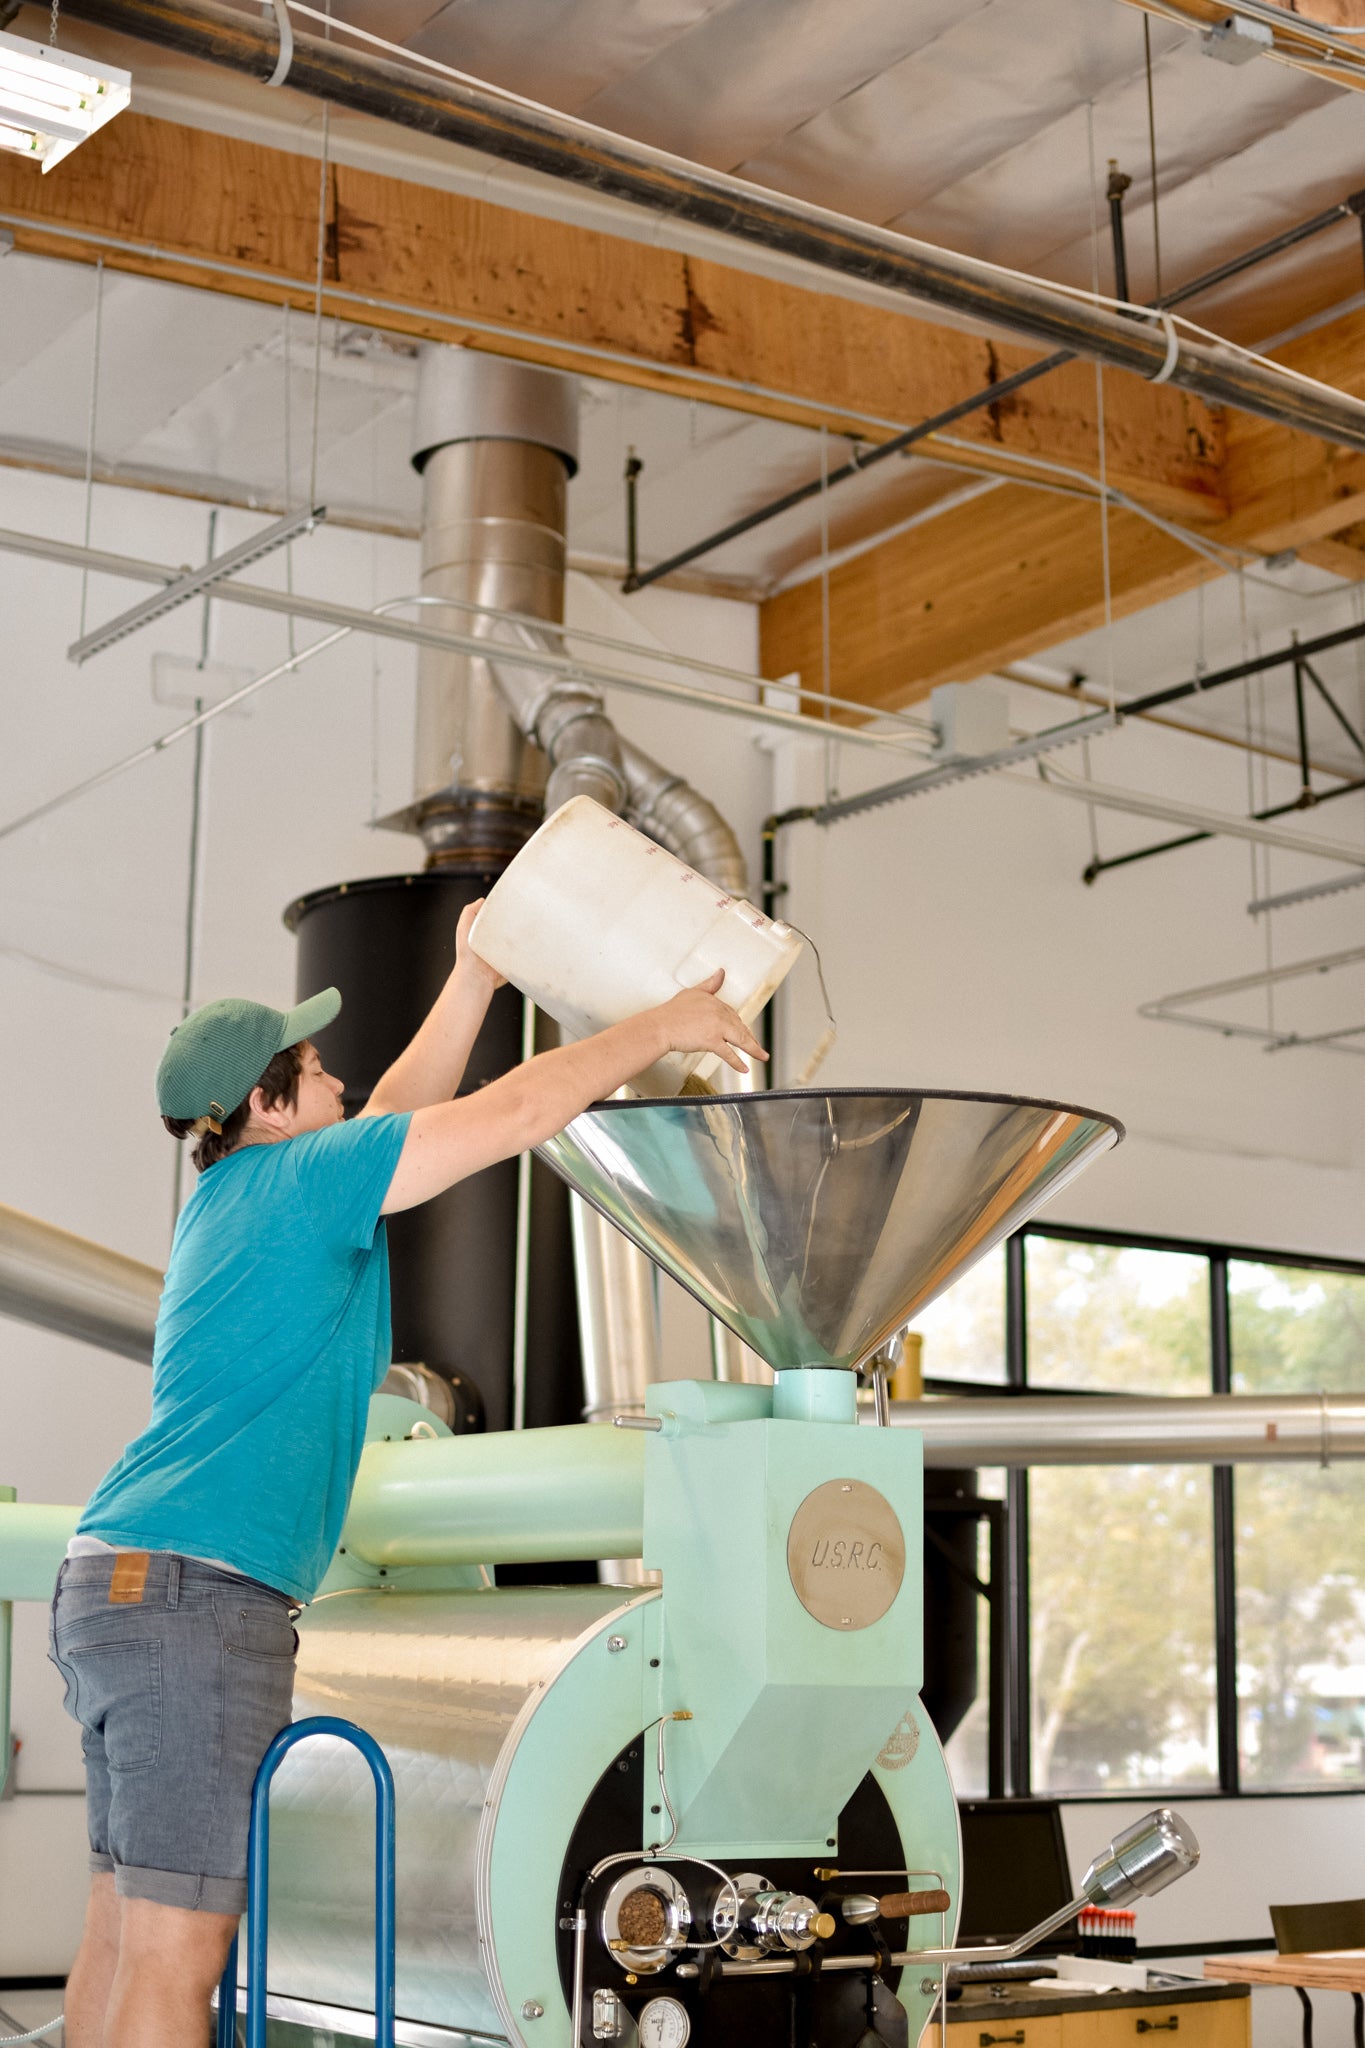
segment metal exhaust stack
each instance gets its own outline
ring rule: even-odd
[[[422,596],[456,600],[443,624],[490,640],[489,657],[472,659],[425,648],[420,655],[413,803],[397,820],[422,834],[432,865],[514,853],[541,816],[582,793],[621,815],[727,891],[741,895],[747,885],[746,865],[734,833],[712,802],[616,732],[596,688],[543,675],[516,662],[517,646],[558,648],[558,635],[538,631],[534,620],[558,627],[564,618],[567,483],[577,470],[577,383],[569,376],[489,354],[428,343],[421,350],[413,463],[424,479]],[[520,616],[516,623],[465,609],[470,604]]]
[[[421,352],[413,461],[423,479],[422,592],[426,599],[449,598],[557,623],[563,619],[567,483],[577,469],[577,392],[574,380],[524,364],[466,350],[427,345]],[[514,853],[539,821],[546,798],[546,767],[536,750],[569,741],[567,728],[598,712],[591,694],[538,681],[526,670],[523,699],[533,692],[543,702],[525,704],[522,723],[486,661],[423,648],[419,662],[413,805],[408,816],[435,864]],[[556,792],[557,801],[582,790],[617,810],[625,780],[611,756],[611,735],[594,732],[603,762]],[[453,630],[506,641],[506,627],[459,605],[430,615]],[[573,734],[576,753],[589,735]]]

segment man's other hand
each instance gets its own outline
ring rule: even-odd
[[[762,1061],[769,1057],[737,1011],[721,1000],[718,993],[724,980],[724,971],[717,969],[710,977],[660,1006],[656,1014],[666,1030],[668,1050],[683,1052],[704,1051],[718,1055],[733,1069],[741,1074],[749,1071],[740,1051]]]

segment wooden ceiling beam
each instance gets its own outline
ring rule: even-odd
[[[943,409],[1034,359],[1032,354],[894,311],[336,163],[327,176],[323,310],[362,325],[477,347],[845,434],[847,409],[897,423]],[[43,179],[16,158],[0,160],[0,211],[24,218],[16,246],[276,303],[312,307],[320,180],[315,159],[129,112]],[[836,692],[880,706],[912,701],[941,680],[969,677],[1072,637],[1104,617],[1099,514],[1093,503],[1041,493],[1010,480],[989,496],[856,558],[830,577]],[[1341,532],[1365,520],[1365,458],[1247,416],[1220,417],[1190,395],[1110,371],[1104,379],[1107,472],[1112,483],[1154,511],[1256,551],[1354,549]],[[1030,459],[1095,474],[1099,460],[1095,368],[1075,362],[959,424],[961,446],[926,449],[1013,479]],[[1192,585],[1209,572],[1198,556],[1136,516],[1115,510],[1110,521],[1113,607],[1121,616]],[[764,672],[820,674],[819,585],[786,590],[762,607]],[[1337,387],[1365,396],[1365,313],[1340,321],[1284,351],[1282,360]],[[508,329],[496,337],[467,320]]]
[[[1365,518],[1365,457],[1261,420],[1229,415],[1226,424],[1221,471],[1229,514],[1214,531],[1231,543],[1271,555],[1326,539]],[[1274,359],[1297,372],[1355,396],[1365,395],[1365,309],[1342,317],[1277,352]]]
[[[883,709],[898,708],[924,697],[940,681],[970,679],[1091,630],[1103,617],[1098,510],[1093,506],[1004,485],[984,498],[862,554],[829,577],[834,693]],[[1365,569],[1365,457],[1246,415],[1227,417],[1219,476],[1228,514],[1205,529],[1208,538],[1255,557],[1294,552],[1332,573],[1359,579]],[[1131,514],[1116,512],[1110,520],[1114,616],[1138,611],[1195,584],[1211,573],[1207,559]],[[800,672],[808,683],[822,672],[824,636],[818,581],[779,592],[760,607],[761,670],[770,678]],[[1278,358],[1301,373],[1356,395],[1365,394],[1365,312],[1358,311],[1281,351]]]
[[[1103,623],[1105,616],[1103,534],[1098,505],[1005,484],[980,501],[960,507],[833,570],[828,578],[830,690],[885,711],[924,698],[937,683],[979,676]],[[1192,587],[1211,569],[1187,548],[1134,513],[1112,511],[1108,522],[1113,615],[1120,617]],[[772,678],[799,672],[807,688],[822,688],[823,582],[817,577],[785,591],[761,606],[761,670]]]
[[[892,310],[340,164],[328,170],[323,308],[358,324],[495,351],[760,415],[851,433],[847,411],[901,426],[947,408],[1038,358],[1036,349],[1011,347]],[[104,260],[112,268],[199,285],[261,301],[312,308],[318,230],[319,166],[296,154],[128,112],[43,179],[18,158],[0,160],[0,209],[41,224],[17,229],[18,248]],[[1218,486],[1222,426],[1218,415],[1194,396],[1117,373],[1106,378],[1111,478],[1169,516],[1206,523],[1226,513]],[[1093,470],[1097,455],[1093,368],[1075,363],[959,423],[970,461],[988,467],[1028,455]],[[122,250],[69,239],[84,232],[139,246]],[[499,337],[461,323],[461,316],[514,330]],[[390,302],[369,308],[337,296],[339,289]],[[857,429],[866,442],[889,438],[892,424]]]

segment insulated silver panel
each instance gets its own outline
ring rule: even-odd
[[[402,2018],[502,2036],[481,1955],[476,1919],[477,1841],[490,1779],[514,1721],[528,1698],[551,1682],[576,1639],[620,1607],[622,1595],[612,1587],[584,1587],[439,1594],[346,1591],[324,1597],[308,1610],[302,1629],[294,1714],[332,1714],[356,1721],[382,1742],[394,1774],[397,1797],[397,2012]],[[291,1751],[277,1775],[272,1801],[270,1991],[286,1997],[373,2010],[373,1801],[369,1769],[347,1744],[320,1737]],[[564,1844],[547,1844],[546,1854],[562,1855]]]

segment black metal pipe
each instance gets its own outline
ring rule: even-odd
[[[1063,350],[976,392],[952,407],[905,430],[828,473],[763,504],[750,513],[640,573],[632,556],[622,592],[632,594],[895,454],[899,454],[958,420],[997,402],[1075,358],[1073,351]],[[1365,194],[1364,190],[1274,238],[1245,251],[1149,302],[1154,310],[1169,310],[1358,213],[1365,235]],[[1111,195],[1111,225],[1115,230],[1116,269],[1121,255],[1125,265],[1119,296],[1127,298],[1126,249],[1123,239],[1121,200]]]
[[[1236,1534],[1233,1466],[1221,1465],[1212,1468],[1214,1557],[1217,1762],[1220,1791],[1234,1795],[1240,1790],[1240,1757],[1237,1686],[1237,1615],[1235,1556]],[[1232,1393],[1232,1354],[1227,1254],[1216,1251],[1209,1260],[1210,1343],[1213,1393],[1224,1396]]]
[[[988,1509],[989,1542],[987,1796],[992,1799],[1005,1798],[1007,1789],[1008,1719],[1008,1616],[1006,1554],[1006,1510],[1004,1502],[991,1502]]]
[[[1090,887],[1101,874],[1195,844],[1208,841],[1215,836],[1211,831],[1198,831],[1165,841],[1149,845],[1118,856],[1092,859],[1083,870],[1081,880]]]
[[[626,517],[626,547],[627,575],[625,589],[633,586],[638,565],[638,480],[644,465],[632,446],[628,451],[624,474]]]
[[[1131,185],[1132,179],[1119,169],[1116,160],[1110,159],[1106,193],[1109,209],[1114,271],[1115,297],[1126,302],[1130,298],[1123,214],[1123,197]]]
[[[891,457],[903,453],[917,443],[966,416],[1004,398],[1074,358],[1073,352],[1062,351],[1024,368],[902,431],[887,441],[858,452],[848,462],[785,493],[641,573],[633,564],[621,587],[624,594],[633,594],[787,511]]]
[[[1160,308],[1169,309],[1222,283],[1252,267],[1294,247],[1347,218],[1359,216],[1365,232],[1365,190],[1362,190],[1307,220],[1196,277],[1153,302]]]
[[[1066,348],[1147,378],[1163,370],[1167,337],[1156,327],[999,269],[773,192],[452,77],[434,77],[296,30],[289,83],[300,92],[454,143],[798,261],[1004,328],[1044,347]],[[1185,339],[1168,380],[1216,404],[1228,404],[1352,448],[1365,449],[1365,402],[1292,380],[1284,372],[1218,346]],[[272,18],[253,17],[209,0],[67,0],[67,14],[268,81],[276,69],[281,40]]]
[[[1104,859],[1092,860],[1082,872],[1082,880],[1089,886],[1102,873],[1192,845],[1205,842],[1218,835],[1209,831],[1199,831],[1170,840],[1134,850],[1122,855]],[[1341,783],[1338,787],[1316,793],[1314,799],[1315,807],[1339,797],[1365,791],[1365,777]],[[1301,796],[1290,801],[1253,812],[1252,817],[1258,821],[1267,821],[1303,808]]]
[[[1347,717],[1313,666],[1306,660],[1301,660],[1301,666],[1326,704],[1358,751],[1365,753],[1365,741],[1354,725]]]
[[[1314,656],[1365,637],[1365,623],[1359,623],[1318,637],[1314,640],[1296,644],[1207,673],[1129,701],[1119,707],[1121,719],[1142,714],[1229,683],[1265,673],[1277,667],[1291,664],[1297,659]]]
[[[1296,656],[1293,663],[1293,675],[1298,755],[1301,783],[1300,793],[1295,808],[1311,808],[1315,801],[1312,785],[1303,684],[1303,662]]]
[[[1010,1468],[1006,1476],[1006,1515],[1009,1624],[1008,1652],[1011,1713],[1009,1736],[1011,1795],[1018,1797],[1028,1796],[1032,1790],[1031,1715],[1032,1711],[1029,1502],[1029,1474],[1026,1469]],[[1021,1392],[1028,1387],[1026,1270],[1023,1232],[1006,1239],[1005,1330],[1006,1383],[1009,1388]]]

